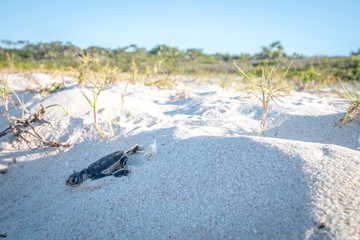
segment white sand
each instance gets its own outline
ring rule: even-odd
[[[66,118],[61,108],[50,108],[45,118],[53,124],[37,129],[49,139],[54,139],[73,144],[71,148],[28,150],[25,143],[15,142],[11,133],[0,139],[0,166],[9,170],[0,176],[0,233],[7,233],[7,239],[258,239],[341,239],[360,239],[360,124],[356,120],[342,127],[335,126],[335,120],[345,115],[347,101],[336,96],[294,92],[289,96],[282,98],[284,102],[271,105],[264,135],[256,138],[262,116],[262,105],[255,97],[249,98],[245,93],[226,91],[214,86],[187,86],[188,98],[179,99],[177,90],[166,91],[137,84],[128,86],[125,99],[124,111],[120,111],[121,97],[125,84],[119,83],[99,96],[99,127],[109,134],[108,116],[118,122],[113,124],[114,137],[105,142],[100,137],[92,125],[93,118],[90,106],[75,85],[44,98],[40,94],[20,91],[33,85],[20,76],[10,75],[9,82],[27,102],[30,109],[37,110],[41,101],[46,105],[57,103],[69,105],[70,123],[66,123]],[[109,177],[93,181],[89,180],[76,188],[67,187],[64,183],[73,170],[79,171],[101,157],[118,150],[126,150],[137,143],[145,149],[127,162],[132,174],[122,178]],[[0,130],[7,128],[7,121],[3,116],[0,120]],[[12,108],[13,115],[19,113]],[[42,80],[47,76],[38,75]],[[1,104],[0,112],[5,110]]]

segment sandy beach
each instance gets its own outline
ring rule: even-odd
[[[117,83],[100,95],[98,101],[98,116],[99,128],[104,132],[107,142],[102,139],[94,127],[92,110],[76,83],[69,78],[65,78],[66,88],[43,98],[38,91],[26,91],[37,86],[21,75],[13,74],[8,77],[8,85],[14,89],[32,113],[38,111],[41,103],[45,105],[61,104],[48,109],[44,118],[51,123],[37,128],[38,132],[47,139],[52,139],[72,144],[67,148],[43,148],[31,151],[25,142],[20,142],[10,133],[0,139],[0,169],[7,172],[0,175],[0,234],[7,234],[6,239],[360,239],[360,118],[340,127],[335,123],[346,114],[347,100],[331,93],[292,92],[271,105],[264,133],[258,137],[263,111],[260,101],[248,93],[229,89],[225,90],[216,85],[181,85],[175,90],[163,90],[139,83],[126,85],[125,81]],[[111,176],[92,181],[88,180],[76,188],[66,187],[65,182],[72,171],[79,171],[98,159],[117,150],[126,150],[138,143],[143,149],[128,160],[130,175],[118,178]],[[39,83],[54,82],[50,76],[37,73]],[[0,131],[8,127],[7,118],[0,116]],[[10,114],[21,117],[21,111],[11,106]],[[121,96],[125,89],[123,108]],[[4,112],[4,106],[1,101],[0,112]],[[68,120],[63,108],[68,110]],[[83,90],[88,95],[91,91]]]

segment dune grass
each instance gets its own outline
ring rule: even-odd
[[[78,55],[78,72],[79,70],[78,80],[79,86],[82,87],[86,84],[87,76],[90,69],[92,63],[98,63],[99,60],[98,59],[93,57],[89,54],[84,53],[84,51],[81,51]]]
[[[353,120],[353,119],[356,115],[360,114],[360,98],[359,94],[355,91],[351,94],[347,91],[345,87],[340,78],[337,77],[337,78],[341,85],[346,95],[350,102],[350,105],[345,116],[345,117],[340,119],[341,125],[343,125]]]
[[[263,132],[265,128],[267,116],[268,115],[269,107],[271,101],[276,102],[275,100],[281,100],[278,98],[281,94],[282,89],[280,85],[284,80],[285,77],[291,66],[293,61],[292,60],[282,78],[279,79],[277,75],[275,69],[275,65],[267,74],[263,67],[262,71],[262,75],[261,79],[258,79],[253,76],[240,68],[235,62],[233,64],[240,72],[245,78],[247,80],[258,90],[260,90],[261,96],[254,95],[262,102],[263,108],[263,115],[262,119],[261,128],[257,136],[260,136]]]
[[[94,120],[94,126],[95,128],[98,132],[102,139],[106,141],[106,140],[102,132],[99,128],[97,124],[97,108],[98,98],[101,92],[110,88],[104,88],[104,84],[106,80],[106,78],[99,84],[97,84],[92,81],[89,82],[92,84],[92,89],[90,90],[92,94],[92,99],[88,98],[82,90],[80,89],[81,92],[92,108],[93,112]]]

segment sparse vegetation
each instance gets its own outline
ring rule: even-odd
[[[285,77],[291,66],[292,62],[291,62],[284,74],[282,78],[279,78],[277,74],[276,75],[275,65],[267,74],[263,68],[262,72],[262,76],[260,80],[250,74],[241,69],[235,62],[234,64],[235,66],[247,80],[251,82],[255,88],[261,92],[260,97],[256,96],[262,103],[263,107],[263,116],[262,120],[261,129],[258,134],[258,137],[264,131],[270,103],[272,99],[272,101],[278,100],[282,90],[283,90],[280,85],[283,81]]]
[[[97,84],[92,81],[90,81],[92,85],[92,89],[90,90],[92,94],[92,99],[90,100],[82,90],[80,90],[83,95],[90,105],[92,107],[94,119],[94,126],[95,128],[98,132],[102,139],[106,141],[106,140],[102,132],[99,128],[97,122],[97,108],[98,98],[101,92],[109,88],[104,88],[104,84],[106,80],[107,79],[103,79],[103,81],[99,84]]]
[[[82,51],[78,54],[79,64],[78,69],[79,73],[78,80],[80,87],[82,87],[84,86],[86,82],[87,76],[90,66],[93,62],[97,63],[97,59],[91,57],[90,54],[87,54]]]
[[[57,42],[32,44],[22,40],[22,49],[17,45],[13,47],[8,43],[5,48],[0,48],[0,68],[5,68],[12,72],[17,72],[29,69],[47,72],[52,71],[58,71],[77,72],[78,81],[83,87],[89,73],[101,71],[96,63],[98,59],[109,64],[109,68],[118,69],[112,75],[111,80],[118,80],[121,73],[128,75],[123,78],[133,83],[143,76],[147,83],[159,80],[155,76],[166,76],[179,74],[190,75],[212,74],[221,75],[237,74],[232,64],[235,61],[246,68],[251,75],[261,75],[262,69],[274,66],[281,71],[281,66],[288,65],[291,59],[295,59],[286,79],[293,81],[299,90],[316,85],[326,85],[333,84],[336,80],[336,76],[341,76],[344,81],[359,82],[360,76],[360,55],[357,51],[346,57],[327,57],[323,56],[305,57],[295,53],[291,56],[287,56],[280,42],[271,43],[268,47],[263,47],[259,53],[252,55],[241,53],[237,55],[223,54],[206,54],[200,49],[189,49],[182,51],[177,48],[164,45],[157,46],[150,50],[140,48],[133,44],[125,47],[114,49],[108,49],[97,47],[91,47],[87,49],[80,49],[70,43]]]
[[[350,102],[350,105],[345,116],[345,117],[340,119],[341,123],[341,125],[345,124],[351,121],[352,121],[355,116],[360,114],[360,97],[358,92],[356,91],[355,91],[351,94],[347,91],[345,87],[340,78],[337,78],[341,85],[346,95]]]
[[[37,113],[32,114],[28,111],[26,109],[24,105],[20,100],[14,91],[11,90],[5,81],[0,90],[1,97],[4,104],[5,109],[5,113],[0,113],[5,117],[6,117],[9,124],[9,127],[0,132],[0,137],[4,137],[7,133],[12,132],[14,136],[21,140],[25,141],[29,148],[33,149],[41,147],[68,147],[71,145],[64,143],[54,140],[46,140],[36,131],[35,126],[40,126],[46,124],[52,125],[50,123],[43,119],[43,117],[47,109],[57,105],[44,106],[43,104],[40,104],[41,108]],[[18,100],[23,110],[26,110],[28,116],[26,117],[22,116],[21,118],[10,115],[8,106],[9,102],[14,102],[11,97],[10,94],[14,94]],[[37,146],[34,148],[33,146]]]
[[[48,86],[47,86],[41,90],[41,95],[43,96],[48,95],[52,93],[60,90],[65,89],[65,85],[64,83],[54,82],[52,83]]]
[[[177,88],[183,84],[178,79],[178,74],[189,75],[194,79],[204,75],[210,84],[217,84],[226,90],[230,87],[249,91],[249,85],[236,79],[237,69],[242,74],[247,82],[258,91],[255,95],[261,102],[263,107],[263,114],[259,136],[264,130],[271,100],[275,103],[280,95],[285,90],[283,84],[292,85],[297,90],[312,90],[318,87],[328,87],[336,84],[336,76],[341,76],[340,82],[351,105],[345,117],[341,120],[342,124],[351,121],[355,115],[359,114],[360,102],[359,95],[347,93],[342,81],[359,84],[360,74],[360,52],[355,52],[347,57],[326,57],[322,56],[306,57],[296,54],[289,56],[285,54],[284,48],[278,40],[267,47],[263,47],[259,53],[253,55],[245,54],[234,55],[226,54],[206,54],[200,49],[189,49],[182,51],[177,48],[164,45],[159,45],[148,51],[133,44],[122,48],[114,49],[106,49],[98,47],[93,47],[86,49],[80,49],[70,43],[57,42],[32,44],[25,41],[20,41],[23,47],[17,47],[11,48],[11,43],[7,42],[8,48],[0,48],[0,67],[8,72],[26,72],[30,76],[29,69],[53,73],[66,71],[77,77],[80,88],[90,86],[91,97],[87,96],[82,89],[81,92],[91,106],[94,117],[94,126],[102,138],[106,140],[103,133],[98,127],[97,108],[98,97],[102,91],[106,90],[105,85],[122,80],[127,81],[121,96],[121,111],[124,107],[126,91],[129,84],[141,81],[150,86],[156,86],[161,89],[177,89],[179,98],[186,98],[188,81],[181,91]],[[30,77],[40,87],[43,96],[66,87],[63,83],[53,83],[47,86],[43,86],[38,82]],[[1,90],[4,103],[9,100],[10,93],[5,82]],[[69,122],[69,116],[68,109],[62,108]],[[286,74],[288,81],[283,81]],[[253,76],[262,76],[257,78]],[[109,123],[111,128],[111,119]],[[212,78],[208,76],[216,76]]]

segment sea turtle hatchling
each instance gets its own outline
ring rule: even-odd
[[[86,168],[79,172],[75,172],[71,174],[66,182],[66,186],[77,187],[82,183],[89,178],[93,180],[112,175],[116,177],[126,176],[130,171],[124,168],[130,155],[134,154],[139,150],[139,146],[136,145],[127,151],[117,151],[102,158],[93,163]]]

